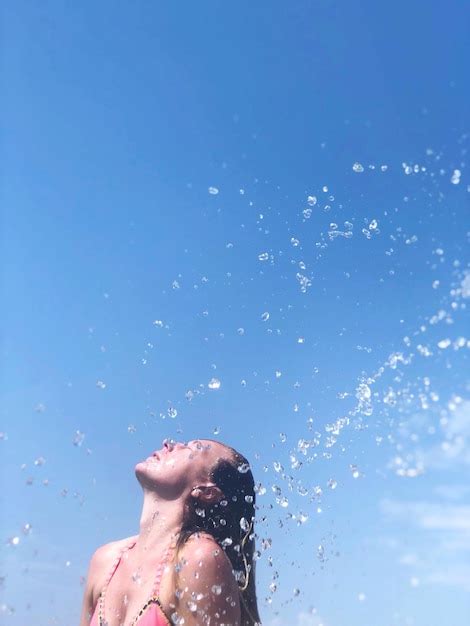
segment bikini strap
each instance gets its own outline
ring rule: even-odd
[[[168,564],[176,546],[176,540],[173,540],[167,549],[163,559],[160,563],[158,567],[155,580],[151,594],[151,597],[155,598],[158,597],[160,586],[161,580],[164,572],[168,571]]]
[[[133,540],[129,545],[125,547],[121,550],[113,563],[109,574],[106,580],[103,589],[104,592],[106,590],[125,552],[126,552],[134,547],[136,543],[136,540]]]
[[[116,558],[111,568],[110,573],[107,578],[100,594],[98,604],[98,613],[99,625],[105,624],[105,598],[108,586],[119,564],[124,553],[129,550],[133,548],[136,543],[136,539],[130,544],[121,550],[119,554]]]

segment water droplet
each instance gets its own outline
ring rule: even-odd
[[[74,436],[72,441],[74,446],[79,447],[81,446],[85,437],[85,435],[78,430],[77,430]]]
[[[362,164],[358,162],[355,162],[352,167],[353,171],[357,173],[362,173],[364,170],[364,168]]]
[[[106,383],[100,380],[99,379],[96,383],[96,386],[101,389],[105,389],[106,387]]]
[[[209,388],[215,390],[219,389],[221,385],[221,384],[220,380],[216,378],[213,378],[209,381],[208,386]]]
[[[264,312],[261,316],[262,321],[267,321],[270,317],[270,316],[269,312]]]
[[[173,612],[171,615],[171,620],[174,625],[175,623],[175,626],[182,626],[185,622],[185,621],[184,617],[180,616],[179,616],[177,612]]]
[[[248,463],[242,463],[237,468],[240,473],[247,473],[250,469],[250,467]]]
[[[350,464],[349,467],[352,475],[354,479],[356,479],[362,477],[362,475],[357,466],[358,465],[352,464]]]
[[[459,169],[455,169],[452,174],[451,179],[451,183],[455,185],[460,184],[461,172]]]
[[[317,200],[316,196],[309,195],[307,198],[307,202],[310,206],[314,206],[317,204]]]
[[[217,187],[211,186],[208,189],[209,194],[212,195],[217,195],[219,193],[219,189]]]
[[[262,253],[261,252],[258,256],[258,259],[261,261],[267,261],[269,258],[269,254],[266,252]]]
[[[266,487],[264,487],[261,483],[257,483],[254,488],[254,490],[256,494],[261,496],[266,494]]]
[[[438,344],[437,344],[440,349],[445,349],[451,345],[451,340],[447,338],[448,339],[444,339],[438,342]]]
[[[190,611],[191,612],[193,613],[197,611],[197,603],[191,600],[190,599],[187,603],[187,606]]]
[[[18,536],[14,536],[14,537],[9,538],[7,542],[8,545],[15,546],[19,545],[20,541],[20,539]]]
[[[330,489],[335,490],[338,484],[336,480],[332,478],[327,481],[327,485]]]

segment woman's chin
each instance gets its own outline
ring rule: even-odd
[[[149,464],[149,461],[147,460],[143,460],[138,462],[137,462],[134,468],[135,472],[141,472],[145,471]]]
[[[152,457],[147,457],[149,458],[139,461],[135,466],[135,471],[144,471],[148,468],[154,466],[158,464],[158,460],[157,459]]]

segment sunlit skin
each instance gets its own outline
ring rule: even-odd
[[[181,528],[185,503],[190,496],[204,503],[219,502],[223,497],[222,491],[209,480],[209,471],[219,458],[231,458],[231,451],[221,443],[209,440],[195,440],[185,443],[164,441],[162,447],[135,465],[135,474],[143,490],[143,502],[138,535],[104,545],[96,550],[91,560],[83,602],[80,626],[88,626],[99,596],[112,565],[121,550],[135,539],[136,545],[125,554],[106,592],[105,615],[109,626],[129,626],[141,607],[150,597],[155,578],[156,566],[162,559],[169,545]],[[175,595],[173,571],[166,572],[162,577],[159,596],[163,609],[168,616],[177,611],[178,616],[183,617],[185,626],[198,626],[207,622],[214,626],[225,624],[239,625],[240,611],[237,585],[228,558],[212,537],[203,533],[190,539],[180,552],[180,558],[186,562],[178,575],[178,587],[184,594],[178,600]],[[188,608],[187,603],[191,598],[191,593],[199,595],[197,613]],[[214,585],[222,587],[222,593],[216,594],[211,591]],[[227,603],[227,596],[233,599]]]

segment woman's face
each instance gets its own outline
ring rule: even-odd
[[[230,459],[231,451],[221,443],[210,440],[193,440],[186,443],[175,442],[165,439],[162,448],[153,452],[146,460],[137,464],[135,468],[136,475],[141,485],[156,489],[161,495],[170,499],[175,499],[184,494],[190,493],[193,488],[199,485],[210,483],[209,471],[220,458]]]

